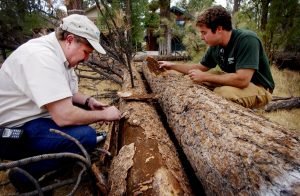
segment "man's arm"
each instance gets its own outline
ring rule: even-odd
[[[101,110],[105,107],[108,107],[108,105],[101,102],[92,97],[85,95],[79,92],[75,94],[74,94],[72,98],[73,103],[76,103],[80,105],[85,105],[86,103],[89,105],[87,105],[89,109],[94,110]]]
[[[195,69],[203,71],[205,71],[209,70],[209,68],[201,64],[179,64],[166,61],[159,61],[160,68],[163,68],[175,70],[182,73],[187,74],[188,74],[189,71]]]
[[[88,111],[77,107],[73,105],[71,97],[63,99],[45,105],[55,123],[59,125],[59,126],[78,125],[88,124],[100,121],[110,121],[119,120],[121,116],[120,112],[115,106],[105,107],[101,110],[96,110]]]
[[[248,86],[250,82],[255,70],[253,69],[240,69],[238,70],[234,73],[227,73],[220,75],[209,73],[194,69],[189,71],[189,75],[192,81],[199,83],[206,82],[225,86],[231,86],[239,88],[244,88]]]

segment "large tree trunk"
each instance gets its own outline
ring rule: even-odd
[[[119,139],[119,144],[122,148],[114,159],[110,169],[109,180],[111,186],[110,195],[192,195],[188,180],[178,157],[176,150],[167,133],[154,107],[149,103],[138,101],[126,100],[121,98],[120,110],[128,114],[120,121]],[[125,71],[124,82],[122,89],[125,93],[129,91],[133,94],[138,95],[147,95],[144,84],[138,73],[133,69],[136,87],[131,89],[129,73]]]
[[[232,16],[233,15],[237,12],[239,11],[239,7],[240,7],[241,0],[234,0],[233,8],[232,12]]]
[[[163,37],[160,37],[159,44],[159,54],[162,55],[170,55],[171,53],[171,30],[168,24],[170,19],[170,0],[159,0],[160,8],[160,27],[163,34]]]
[[[143,66],[143,72],[154,93],[159,97],[159,102],[163,110],[167,117],[169,125],[173,130],[180,144],[194,169],[197,176],[204,186],[207,195],[279,195],[283,194],[294,195],[300,194],[300,135],[277,124],[269,121],[263,117],[259,116],[250,110],[222,98],[200,85],[194,84],[187,78],[168,72],[160,73],[154,66],[149,68],[145,63]]]
[[[79,14],[84,15],[83,0],[65,0],[65,5],[67,9],[68,15],[75,14]]]
[[[261,3],[261,24],[260,28],[263,32],[266,28],[266,26],[268,21],[269,5],[271,1],[272,0],[262,0]]]

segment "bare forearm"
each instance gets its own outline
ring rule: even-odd
[[[60,126],[77,125],[88,124],[93,123],[99,121],[108,121],[119,120],[121,115],[120,111],[115,107],[113,106],[105,107],[100,110],[93,110],[89,111],[76,107],[72,104],[72,102],[71,98],[68,98],[60,100],[47,104],[46,107],[54,121]]]
[[[99,110],[89,111],[76,107],[71,107],[73,108],[69,110],[64,112],[60,115],[53,116],[53,120],[60,126],[77,125],[81,125],[94,123],[100,121],[107,121],[105,113],[103,110]]]
[[[245,79],[238,76],[237,75],[236,73],[228,73],[220,75],[210,74],[212,73],[206,73],[203,79],[203,82],[207,82],[224,86],[231,86],[239,88],[244,88],[248,86],[249,85],[249,81],[246,81]]]
[[[193,64],[194,65],[190,64],[176,64],[172,65],[171,69],[174,70],[175,70],[182,73],[187,74],[189,70],[193,69],[197,69],[197,65]]]
[[[159,61],[160,68],[170,69],[175,70],[182,73],[187,74],[188,74],[189,71],[195,69],[203,71],[207,71],[209,68],[206,67],[201,64],[190,64],[176,63],[165,61]]]

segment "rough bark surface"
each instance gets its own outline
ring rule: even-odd
[[[151,57],[153,58],[160,61],[181,61],[190,60],[190,57],[189,56],[181,55],[176,56],[170,55],[157,55],[159,56],[155,56]],[[147,57],[146,53],[145,55],[134,57],[133,61],[136,62],[140,62],[144,61]]]
[[[126,195],[192,195],[192,193],[188,181],[188,179],[182,167],[175,148],[168,135],[153,105],[152,104],[145,102],[121,99],[120,106],[120,111],[128,113],[124,119],[120,122],[121,128],[120,133],[121,137],[120,142],[120,146],[127,145],[134,143],[135,149],[135,153],[133,157],[133,163],[126,178]],[[134,68],[135,88],[131,89],[129,74],[125,74],[124,80],[124,84],[122,88],[123,93],[131,91],[131,94],[143,96],[147,93],[144,85],[138,73]],[[112,172],[109,178],[117,180],[118,178],[118,172]],[[123,160],[120,164],[126,164]],[[116,170],[112,166],[111,171]],[[110,183],[114,183],[112,179]]]
[[[212,92],[202,86],[194,84],[187,78],[168,72],[164,72],[157,74],[147,67],[147,63],[143,63],[143,72],[154,93],[159,97],[159,102],[163,110],[167,117],[169,125],[172,129],[190,162],[193,167],[198,178],[202,183],[208,196],[209,195],[279,195],[283,194],[294,195],[300,194],[300,138],[299,134],[286,129],[275,123],[269,121],[263,117],[259,116],[250,110],[226,100],[216,95]]]
[[[265,111],[268,112],[269,112],[280,109],[286,109],[299,108],[300,106],[300,97],[291,97],[293,98],[283,100],[273,101],[269,103],[269,104],[265,106]]]

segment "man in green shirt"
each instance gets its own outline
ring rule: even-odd
[[[214,87],[214,92],[245,107],[252,108],[260,107],[266,105],[272,98],[271,94],[275,85],[270,70],[269,63],[261,42],[255,33],[251,31],[232,29],[231,15],[221,6],[214,6],[206,10],[197,17],[197,26],[201,34],[201,38],[210,46],[199,64],[176,64],[164,61],[160,61],[160,67],[171,69],[187,74],[195,82],[201,84],[208,84]],[[210,69],[216,67],[217,64],[225,73],[219,74],[211,72],[206,72]]]

